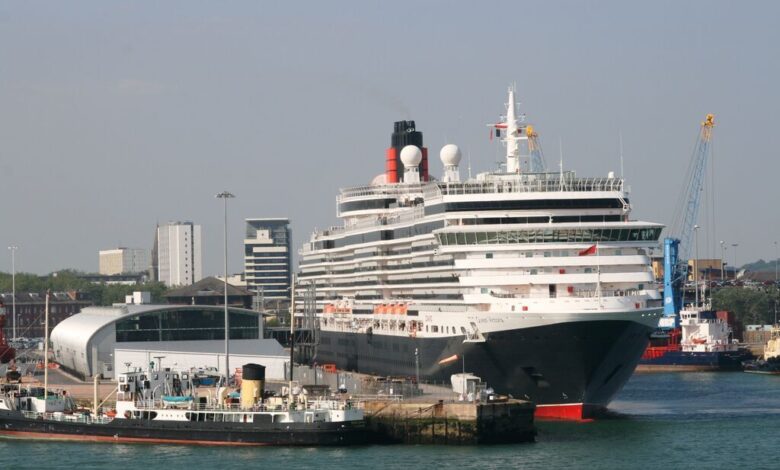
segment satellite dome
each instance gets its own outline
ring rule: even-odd
[[[460,162],[462,157],[461,152],[458,146],[454,144],[448,144],[443,146],[440,152],[440,158],[444,166],[458,166]]]
[[[387,175],[384,173],[378,175],[373,178],[370,184],[370,186],[376,186],[383,185],[387,184]]]
[[[416,166],[420,164],[422,160],[422,154],[421,150],[417,147],[413,145],[406,145],[401,151],[400,157],[402,162],[405,167],[412,167]]]

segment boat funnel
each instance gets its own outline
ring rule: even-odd
[[[404,175],[405,168],[401,158],[401,152],[404,147],[411,145],[415,146],[420,150],[422,158],[417,164],[419,177],[418,182],[426,182],[429,180],[428,159],[428,150],[423,144],[423,137],[422,132],[416,130],[414,121],[398,121],[394,123],[394,131],[391,137],[391,145],[386,152],[386,179],[387,183],[397,183],[401,182]]]
[[[241,397],[241,407],[245,409],[253,407],[261,399],[264,390],[265,370],[265,366],[257,364],[245,364],[242,368]]]

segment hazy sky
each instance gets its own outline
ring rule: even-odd
[[[194,2],[53,2],[0,1],[0,240],[0,270],[11,271],[6,245],[19,245],[17,270],[40,273],[68,267],[96,272],[99,249],[123,246],[151,248],[156,221],[190,220],[203,225],[205,274],[221,272],[222,206],[213,196],[225,188],[239,196],[229,203],[230,272],[242,271],[244,217],[289,216],[293,221],[295,250],[315,228],[335,224],[335,197],[339,187],[367,183],[382,170],[394,119],[414,118],[432,155],[431,173],[442,174],[437,152],[446,143],[456,143],[470,156],[474,171],[491,169],[502,151],[484,127],[502,112],[507,85],[515,81],[523,110],[540,133],[547,160],[556,166],[562,140],[564,166],[583,176],[619,171],[618,134],[623,135],[626,177],[632,189],[633,218],[670,223],[701,120],[708,111],[717,115],[714,138],[715,232],[700,235],[701,256],[714,251],[714,239],[739,244],[737,264],[774,256],[774,240],[780,239],[780,178],[778,116],[780,109],[780,2],[584,2],[467,2],[398,0],[382,2]]]

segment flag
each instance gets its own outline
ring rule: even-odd
[[[440,365],[443,365],[448,363],[456,361],[459,358],[457,354],[451,356],[441,360],[437,363]]]
[[[597,253],[597,245],[594,244],[586,249],[579,252],[579,256],[585,256]]]

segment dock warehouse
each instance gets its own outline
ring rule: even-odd
[[[189,305],[116,304],[111,307],[88,307],[59,323],[50,334],[54,358],[62,368],[84,379],[100,374],[105,378],[114,378],[114,371],[136,368],[146,369],[151,361],[162,362],[162,366],[181,370],[212,367],[224,372],[224,306]],[[262,317],[259,312],[229,306],[230,336],[230,368],[234,371],[249,362],[265,365],[267,379],[284,378],[284,369],[289,357],[275,339],[264,339]]]

